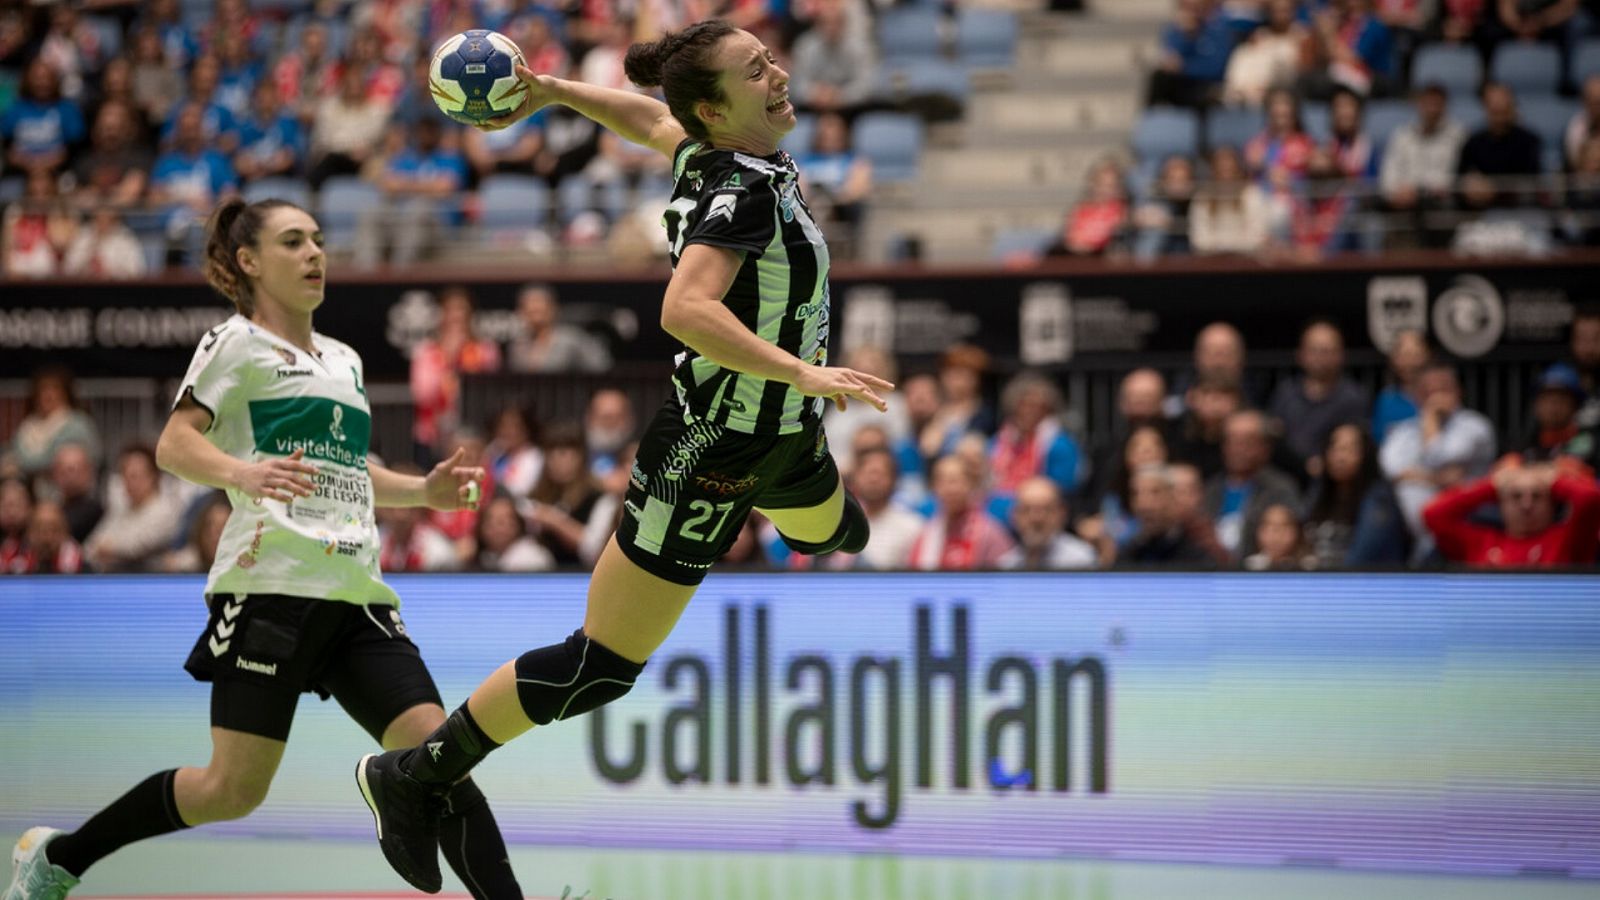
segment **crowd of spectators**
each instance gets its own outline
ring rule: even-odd
[[[552,108],[491,135],[450,123],[433,107],[426,82],[433,46],[451,34],[477,26],[501,31],[517,43],[535,72],[628,89],[621,60],[628,44],[709,15],[721,15],[759,32],[790,66],[798,108],[817,118],[814,143],[791,148],[809,174],[806,188],[845,246],[871,182],[870,165],[852,149],[849,120],[865,106],[865,80],[877,71],[868,4],[859,0],[638,4],[528,0],[306,0],[266,3],[108,0],[4,1],[0,13],[0,276],[137,277],[162,266],[187,264],[197,251],[201,222],[218,201],[238,191],[250,198],[272,194],[317,205],[326,187],[355,178],[379,191],[379,203],[362,211],[343,250],[363,266],[415,262],[440,251],[448,230],[480,220],[484,179],[508,173],[542,179],[551,211],[527,232],[544,241],[581,245],[607,240],[617,252],[665,254],[663,243],[646,229],[624,227],[639,219],[654,223],[670,192],[669,167],[659,155],[628,144],[564,108]]]
[[[1094,167],[1045,256],[1157,256],[1226,254],[1314,261],[1338,253],[1445,247],[1472,254],[1543,254],[1561,246],[1594,246],[1600,236],[1600,5],[1572,0],[1177,0],[1146,90],[1155,131],[1177,115],[1198,125],[1193,152],[1158,150],[1128,166],[1110,159]],[[1496,61],[1535,47],[1534,71]]]
[[[1025,370],[996,382],[993,361],[975,345],[953,344],[928,371],[898,372],[895,357],[871,346],[853,350],[849,363],[899,382],[887,413],[829,410],[827,421],[834,460],[871,522],[872,538],[859,556],[798,557],[759,514],[753,514],[728,551],[728,564],[770,569],[1084,569],[1137,566],[1270,570],[1594,564],[1600,539],[1600,311],[1580,310],[1572,326],[1569,358],[1542,368],[1529,395],[1533,427],[1503,444],[1486,416],[1465,406],[1457,370],[1412,332],[1392,343],[1388,383],[1375,396],[1348,375],[1341,332],[1333,322],[1313,321],[1304,328],[1296,358],[1299,373],[1266,389],[1237,329],[1220,321],[1198,332],[1191,366],[1171,377],[1144,367],[1121,378],[1112,428],[1083,435],[1056,379]],[[419,472],[460,448],[464,463],[488,469],[480,511],[380,510],[381,564],[388,571],[537,571],[591,566],[617,524],[644,413],[627,392],[606,384],[606,359],[581,331],[562,324],[552,289],[533,283],[521,292],[524,332],[506,351],[474,335],[471,295],[459,288],[442,294],[444,325],[413,356],[413,457],[386,460],[396,470]],[[205,571],[227,512],[226,496],[163,476],[146,444],[103,451],[95,422],[82,411],[67,371],[37,372],[23,417],[0,459],[0,572]],[[500,408],[484,423],[464,422],[459,400],[464,375],[502,371],[587,372],[595,385],[580,420],[548,419],[538,409]]]

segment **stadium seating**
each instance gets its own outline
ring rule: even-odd
[[[1563,140],[1567,125],[1579,107],[1576,102],[1549,95],[1533,95],[1518,97],[1519,116],[1523,126],[1541,137],[1543,169],[1547,172],[1558,172],[1562,170]]]
[[[991,245],[991,258],[996,261],[1002,261],[1017,254],[1037,255],[1047,247],[1056,234],[1056,228],[1010,228],[998,231]]]
[[[348,248],[353,242],[357,225],[362,214],[377,207],[381,201],[381,195],[377,188],[356,176],[333,176],[323,183],[319,197],[319,215],[329,247]]]
[[[917,114],[927,122],[957,118],[965,108],[971,92],[970,76],[966,70],[941,59],[903,59],[882,65],[878,78],[880,82],[874,92],[875,98],[884,104]]]
[[[1161,107],[1150,109],[1144,112],[1135,128],[1132,143],[1136,155],[1142,160],[1159,161],[1170,155],[1194,156],[1199,150],[1199,128],[1195,114],[1187,110]]]
[[[305,209],[312,209],[311,194],[308,184],[303,179],[284,177],[270,177],[251,182],[244,186],[242,193],[246,200],[252,202],[269,198],[275,198],[289,201]]]
[[[494,235],[529,231],[547,225],[550,211],[550,192],[543,180],[530,175],[496,174],[484,178],[480,187],[480,223],[484,229]]]
[[[1422,47],[1414,57],[1411,78],[1413,85],[1420,87],[1436,83],[1442,85],[1452,97],[1475,94],[1482,80],[1483,73],[1481,60],[1475,51],[1468,47],[1437,44]]]
[[[880,18],[877,29],[879,44],[883,60],[887,63],[910,59],[926,59],[939,57],[942,53],[943,42],[939,30],[940,12],[930,8],[903,8],[888,10]]]
[[[25,194],[26,183],[24,178],[20,176],[7,176],[0,179],[0,207],[9,204],[21,198]]]
[[[1227,146],[1240,148],[1264,128],[1265,120],[1262,109],[1247,107],[1221,107],[1209,111],[1205,119],[1206,144],[1208,148]]]
[[[1019,34],[1017,19],[1014,13],[994,10],[961,7],[957,17],[957,51],[961,62],[969,68],[1010,68],[1014,63]]]
[[[1401,100],[1377,100],[1369,103],[1365,111],[1365,129],[1377,149],[1384,147],[1395,132],[1402,126],[1416,119],[1415,109],[1411,103]]]
[[[898,113],[875,112],[862,115],[855,124],[853,149],[868,158],[872,164],[874,180],[883,183],[905,182],[915,178],[923,137],[923,125],[916,116]]]
[[[1552,95],[1558,90],[1561,79],[1560,58],[1557,49],[1548,44],[1509,42],[1496,47],[1490,70],[1492,79],[1507,85],[1520,97]]]

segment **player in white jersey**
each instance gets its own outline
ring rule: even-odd
[[[483,470],[459,466],[461,450],[423,477],[398,474],[368,461],[370,413],[360,357],[347,345],[312,330],[313,313],[323,302],[327,263],[320,228],[306,211],[284,201],[225,202],[212,217],[205,264],[208,281],[235,304],[238,312],[202,338],[156,450],[161,467],[193,482],[227,490],[232,506],[205,589],[210,619],[184,666],[196,679],[211,682],[211,764],[157,772],[71,833],[40,827],[26,832],[13,851],[14,873],[2,900],[59,900],[95,861],[134,841],[210,822],[245,817],[264,799],[283,754],[300,693],[331,696],[385,748],[412,746],[446,721],[439,692],[399,616],[397,595],[380,578],[374,506],[475,507]],[[521,898],[497,825],[481,792],[467,778],[436,799],[444,854],[476,898]]]

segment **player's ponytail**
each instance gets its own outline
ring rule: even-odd
[[[203,264],[205,278],[212,288],[233,302],[239,313],[247,317],[254,315],[254,300],[250,280],[238,263],[238,249],[243,246],[256,247],[260,230],[268,212],[279,207],[300,208],[290,202],[277,199],[267,199],[251,203],[235,197],[220,204],[213,213],[207,228],[207,237]]]
[[[710,136],[694,109],[699,102],[724,103],[725,97],[718,83],[720,73],[711,56],[719,40],[737,30],[726,21],[715,19],[697,23],[676,32],[670,32],[657,41],[636,43],[630,46],[624,60],[625,72],[630,81],[641,87],[662,86],[669,109],[690,136],[704,141]]]

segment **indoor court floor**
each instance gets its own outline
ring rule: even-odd
[[[828,854],[770,854],[515,847],[511,858],[531,900],[642,900],[1200,900],[1549,900],[1596,897],[1596,883],[1555,878],[1456,877],[1338,870],[1076,860],[1048,861]],[[388,870],[374,844],[350,841],[220,838],[168,838],[135,846],[100,863],[73,896],[146,900],[169,898],[235,900],[396,900],[426,896],[410,890]],[[444,897],[467,898],[460,884],[446,868]]]

